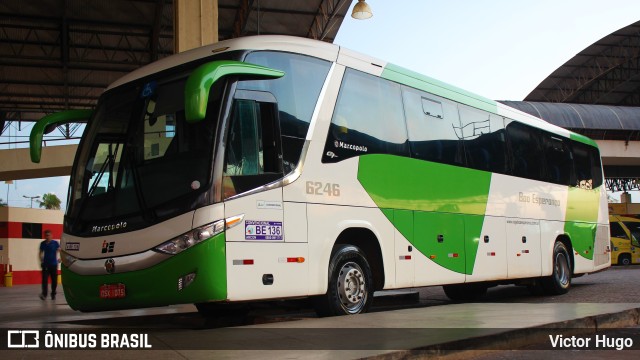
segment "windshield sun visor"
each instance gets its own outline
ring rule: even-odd
[[[209,92],[213,84],[221,78],[230,75],[242,76],[243,79],[279,78],[285,75],[284,72],[257,65],[237,61],[225,60],[220,60],[204,64],[195,69],[188,78],[185,88],[185,117],[186,121],[192,123],[200,121],[204,119],[206,114]]]

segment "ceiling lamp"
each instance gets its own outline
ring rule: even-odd
[[[361,20],[367,19],[372,17],[372,11],[370,7],[365,1],[366,0],[358,0],[358,2],[354,7],[351,16],[356,19]]]

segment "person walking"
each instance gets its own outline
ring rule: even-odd
[[[44,230],[45,240],[40,243],[40,248],[39,255],[41,263],[42,273],[42,291],[40,295],[40,299],[44,300],[46,299],[48,287],[47,282],[50,277],[51,281],[51,299],[55,300],[57,284],[58,256],[60,252],[60,245],[57,241],[52,240],[51,230]]]

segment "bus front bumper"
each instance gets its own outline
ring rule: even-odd
[[[151,267],[141,270],[104,275],[80,275],[62,265],[62,283],[67,302],[72,309],[83,311],[99,311],[151,307],[212,301],[223,301],[227,298],[225,242],[224,232]],[[104,284],[119,288],[116,295],[108,298],[101,297],[101,289],[105,289]],[[191,282],[185,280],[195,275]]]

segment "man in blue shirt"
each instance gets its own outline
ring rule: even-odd
[[[58,256],[61,247],[57,241],[53,241],[51,231],[47,229],[44,233],[46,239],[40,243],[40,250],[39,254],[41,263],[42,273],[42,292],[40,295],[41,300],[45,300],[48,288],[47,283],[49,277],[51,280],[51,299],[55,300],[57,284]]]

